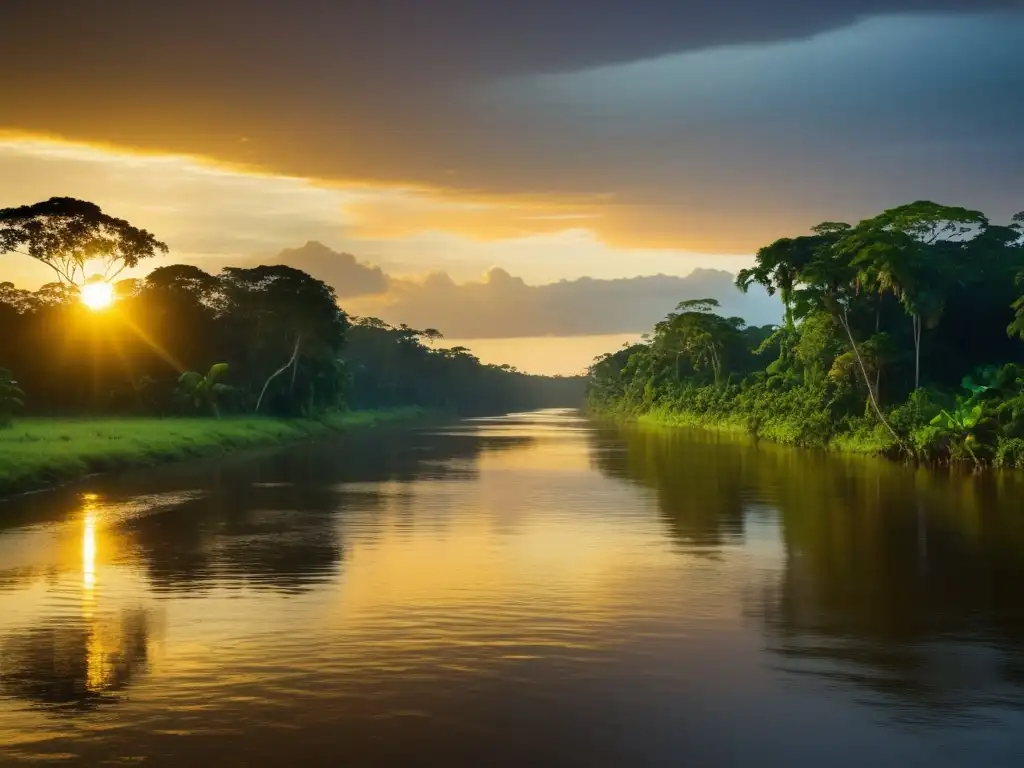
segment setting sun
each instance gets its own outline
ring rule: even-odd
[[[113,302],[114,296],[113,288],[109,283],[98,281],[96,282],[87,283],[80,288],[80,297],[82,302],[89,308],[93,310],[100,310],[109,306]]]

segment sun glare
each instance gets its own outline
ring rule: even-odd
[[[80,297],[82,302],[89,308],[93,310],[101,310],[109,306],[113,301],[114,297],[113,288],[109,283],[99,281],[83,284],[80,289]]]

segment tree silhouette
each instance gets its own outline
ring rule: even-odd
[[[126,268],[134,267],[143,259],[167,252],[167,246],[145,230],[134,227],[126,221],[104,214],[98,206],[89,202],[67,197],[55,197],[36,204],[0,210],[0,254],[15,252],[29,256],[49,266],[63,283],[77,285],[85,279],[85,270],[87,262],[100,262],[103,266],[102,278],[109,281]]]

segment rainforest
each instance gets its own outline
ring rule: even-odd
[[[589,370],[588,403],[594,413],[660,423],[728,429],[783,443],[975,467],[1024,467],[1024,212],[1003,223],[992,222],[980,211],[920,201],[888,210],[853,225],[840,222],[822,222],[806,234],[782,238],[758,250],[755,264],[737,275],[738,291],[758,284],[781,299],[784,317],[778,326],[747,326],[742,318],[722,316],[714,299],[686,299],[639,342],[599,357]]]

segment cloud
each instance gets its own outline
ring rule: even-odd
[[[1018,129],[1024,107],[1008,95],[1024,90],[1024,17],[1018,0],[606,0],[479,0],[475,2],[390,0],[356,4],[273,0],[155,0],[143,4],[101,0],[57,0],[14,4],[0,26],[0,66],[19,76],[0,79],[1,128],[197,156],[349,189],[366,184],[402,191],[403,199],[345,206],[351,225],[377,237],[402,237],[426,227],[491,239],[583,226],[613,245],[736,252],[828,219],[851,219],[908,199],[931,197],[985,209],[998,216],[1020,207],[1012,171],[1024,148]],[[37,55],[44,35],[47,55]]]
[[[339,299],[385,293],[388,289],[389,281],[381,267],[359,262],[352,254],[335,252],[320,242],[310,241],[301,247],[282,250],[273,261],[302,270],[334,287]]]
[[[772,0],[559,0],[519,0],[514,4],[499,0],[440,0],[427,4],[402,0],[378,0],[358,5],[305,0],[154,0],[142,7],[128,0],[51,0],[46,4],[20,3],[6,13],[1,41],[15,61],[28,59],[34,51],[33,31],[45,28],[52,34],[51,54],[35,63],[35,77],[66,73],[71,66],[130,82],[157,77],[163,86],[184,82],[209,89],[223,86],[242,71],[252,71],[253,86],[289,84],[302,73],[314,88],[333,81],[347,88],[369,82],[392,88],[411,82],[414,86],[542,71],[563,71],[715,46],[789,40],[844,26],[868,16],[914,12],[976,12],[1017,7],[1017,0]]]
[[[733,285],[733,275],[722,270],[698,269],[685,277],[661,275],[607,280],[586,278],[543,285],[531,285],[500,268],[492,268],[481,281],[457,283],[444,273],[434,273],[421,280],[392,280],[390,293],[373,299],[357,298],[343,303],[346,309],[356,314],[378,316],[394,324],[404,323],[416,328],[435,327],[451,338],[472,339],[556,336],[562,337],[647,332],[683,299],[711,297],[721,301],[723,314],[740,316],[752,324],[778,323],[782,312],[780,302],[758,289],[744,295]]]
[[[491,264],[499,264],[534,284],[584,276],[609,278],[657,273],[684,274],[695,267],[712,265],[734,271],[750,265],[749,251],[711,256],[691,250],[612,248],[583,226],[591,221],[560,212],[558,202],[522,204],[504,209],[496,200],[453,206],[463,219],[448,218],[431,195],[412,196],[385,190],[348,190],[319,186],[300,179],[249,173],[179,156],[131,154],[64,142],[0,138],[0,207],[23,205],[60,194],[94,201],[106,211],[151,231],[172,248],[169,256],[129,272],[136,277],[161,264],[189,262],[213,272],[226,266],[272,261],[282,249],[310,240],[329,244],[334,251],[354,253],[396,276],[420,275],[432,269],[443,270],[460,282],[476,278]],[[51,272],[30,258],[10,255],[3,262],[4,276],[29,289],[54,278]],[[476,237],[441,231],[471,227]],[[550,224],[559,231],[532,232]]]

